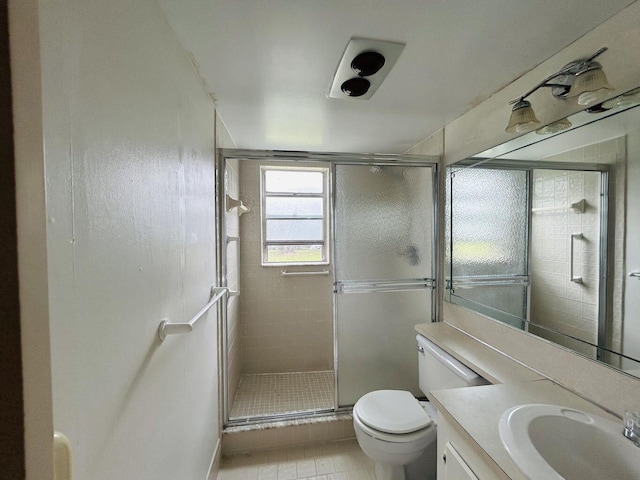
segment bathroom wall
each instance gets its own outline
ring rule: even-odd
[[[627,61],[640,47],[640,25],[635,21],[640,15],[640,1],[636,1],[620,13],[616,15],[501,90],[488,99],[445,127],[444,154],[444,164],[448,165],[511,139],[514,135],[503,132],[510,113],[509,101],[525,92],[542,79],[557,71],[564,65],[606,45],[611,48],[602,57],[601,62],[606,70],[609,81],[622,93],[637,87],[640,79],[640,65]],[[637,405],[637,399],[640,395],[640,380],[618,372],[554,345],[460,307],[445,302],[443,306],[443,320],[473,335],[572,390],[592,400],[619,415],[623,414],[625,409]],[[556,100],[544,89],[533,94],[531,100],[535,107],[537,117],[544,123],[555,121],[578,109]]]
[[[333,332],[332,275],[320,276],[282,277],[279,272],[284,268],[288,270],[322,270],[331,266],[262,267],[261,261],[260,178],[259,161],[241,160],[240,165],[240,196],[251,211],[240,218],[241,244],[241,285],[240,308],[241,342],[243,373],[264,373],[333,370]]]
[[[47,402],[53,402],[53,427],[67,435],[72,443],[74,480],[131,479],[215,479],[214,458],[219,449],[217,320],[214,309],[187,335],[170,336],[161,344],[156,334],[160,320],[186,321],[206,303],[215,278],[214,109],[200,79],[154,0],[64,1],[28,3],[25,20],[38,20],[35,36],[16,36],[16,50],[32,41],[30,53],[39,59],[21,71],[20,81],[33,89],[17,102],[16,115],[42,107],[42,114],[28,120],[41,122],[40,138],[35,128],[29,144],[44,144],[44,155],[26,154],[17,159],[18,196],[21,203],[30,192],[29,210],[18,209],[18,227],[36,222],[39,229],[46,228],[46,257],[38,262],[49,283],[42,288],[25,252],[43,245],[41,235],[21,236],[21,288],[33,295],[37,303],[48,299],[48,310],[37,315],[26,309],[24,343],[32,341],[43,350],[37,365],[25,370],[30,380],[43,379],[39,392],[25,388],[25,404],[39,406],[44,420],[36,441],[27,440],[27,479],[51,480],[51,424],[46,422]],[[46,184],[46,211],[38,199],[45,186],[31,183],[43,171]],[[51,362],[40,338],[51,331]],[[52,399],[46,395],[48,371],[52,377]],[[27,30],[35,24],[29,23],[15,26]],[[25,170],[22,160],[33,168]]]
[[[20,334],[20,315],[18,291],[17,244],[16,227],[16,191],[14,169],[13,125],[11,111],[11,82],[9,58],[8,13],[6,1],[0,1],[0,167],[3,173],[0,177],[0,224],[4,226],[0,231],[0,288],[0,363],[0,384],[2,388],[0,399],[0,461],[2,468],[0,478],[23,479],[25,474],[24,437],[22,386],[22,372]]]

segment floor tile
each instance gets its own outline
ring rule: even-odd
[[[286,449],[286,448],[263,452],[223,456],[218,480],[376,480],[373,472],[374,464],[360,449],[356,440],[347,440]]]
[[[302,372],[267,374],[256,374],[242,375],[237,390],[231,411],[230,418],[238,419],[284,413],[313,411],[334,408],[334,375],[332,371],[321,371],[319,372]]]

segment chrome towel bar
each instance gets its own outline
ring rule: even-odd
[[[574,213],[584,213],[585,211],[586,203],[585,198],[581,200],[567,205],[550,207],[536,207],[531,209],[531,213],[548,212],[558,212],[568,210],[570,210]]]
[[[581,240],[584,238],[582,233],[571,233],[570,250],[570,281],[579,284],[583,283],[582,277],[574,276],[574,240],[577,239]]]
[[[301,276],[322,275],[324,276],[329,275],[330,271],[327,269],[323,270],[317,271],[293,271],[293,272],[285,270],[281,270],[281,276]]]
[[[226,294],[229,293],[228,287],[211,287],[211,293],[210,300],[189,322],[183,323],[170,323],[169,319],[163,319],[158,328],[157,335],[161,342],[169,335],[188,333],[192,331],[194,326],[209,310],[213,306]]]

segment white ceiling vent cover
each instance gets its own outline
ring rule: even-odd
[[[405,45],[404,43],[362,38],[351,38],[348,44],[337,68],[329,93],[329,97],[333,98],[350,99],[360,99],[365,100],[371,98],[388,74],[400,55]],[[381,54],[385,57],[385,62],[381,69],[372,75],[362,77],[370,82],[370,86],[367,92],[359,96],[350,96],[343,92],[342,87],[343,83],[351,79],[360,77],[351,67],[351,63],[355,57],[364,52],[376,52]]]

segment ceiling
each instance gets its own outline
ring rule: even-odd
[[[312,0],[158,0],[182,45],[193,57],[208,90],[215,97],[217,108],[238,148],[324,151],[329,152],[402,153],[470,109],[630,4],[633,0],[608,0],[604,3],[588,0]],[[332,78],[350,37],[366,37],[407,43],[397,62],[377,92],[368,100],[328,98]]]

